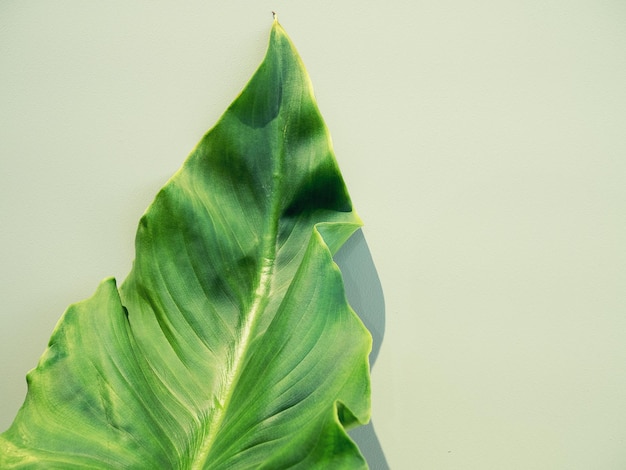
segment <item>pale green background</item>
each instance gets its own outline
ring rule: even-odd
[[[123,280],[132,263],[135,223],[156,192],[244,85],[264,55],[272,10],[276,10],[309,69],[323,115],[331,129],[338,159],[355,203],[366,224],[364,231],[386,295],[386,334],[373,374],[373,416],[379,438],[391,469],[520,469],[626,469],[626,3],[620,0],[516,1],[201,1],[1,1],[0,12],[0,430],[7,428],[25,395],[24,374],[35,365],[56,322],[68,304],[90,296],[101,279],[112,274]]]

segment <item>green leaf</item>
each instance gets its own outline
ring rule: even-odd
[[[367,422],[370,412],[368,355],[372,337],[346,302],[341,274],[331,256],[362,223],[354,211],[332,151],[329,135],[315,102],[309,78],[295,49],[282,28],[275,20],[266,57],[242,93],[196,147],[183,166],[161,190],[140,221],[136,239],[136,259],[128,277],[118,290],[114,278],[103,281],[92,298],[70,306],[59,322],[36,369],[28,373],[28,395],[12,426],[0,436],[0,468],[102,468],[196,469],[361,468],[367,465],[345,429]]]

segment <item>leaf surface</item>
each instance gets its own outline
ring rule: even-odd
[[[281,26],[275,20],[266,57],[241,94],[195,148],[182,167],[163,188],[140,220],[136,240],[136,258],[131,272],[119,289],[114,278],[104,280],[91,298],[70,306],[59,322],[36,369],[28,373],[28,395],[12,426],[0,436],[0,468],[89,468],[211,469],[282,468],[361,468],[367,465],[345,429],[368,421],[370,412],[368,354],[372,345],[370,335],[346,302],[341,275],[331,256],[362,223],[354,211],[337,165],[327,130],[315,102],[310,81],[299,56]]]

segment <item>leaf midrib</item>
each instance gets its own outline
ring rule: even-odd
[[[209,457],[210,452],[216,440],[223,421],[228,411],[229,403],[242,370],[256,324],[268,303],[277,252],[278,228],[280,216],[282,169],[284,157],[284,144],[287,131],[287,121],[279,114],[272,124],[282,130],[282,137],[279,141],[279,148],[274,152],[279,156],[272,158],[274,165],[272,172],[272,185],[270,211],[263,239],[262,261],[259,279],[255,291],[253,301],[247,313],[243,315],[244,321],[237,335],[239,339],[233,349],[233,359],[232,366],[228,368],[226,378],[222,384],[216,398],[220,406],[212,406],[208,418],[209,431],[202,441],[191,463],[190,470],[199,470],[204,469]]]

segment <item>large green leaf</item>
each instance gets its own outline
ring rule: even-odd
[[[28,373],[28,395],[12,426],[0,438],[0,468],[144,468],[148,469],[361,468],[367,465],[345,429],[369,420],[369,374],[367,356],[371,346],[370,335],[346,302],[341,274],[331,256],[362,223],[354,211],[334,157],[328,133],[315,102],[310,82],[299,56],[281,26],[275,20],[266,57],[244,90],[189,156],[184,165],[162,189],[140,221],[136,241],[136,257],[131,273],[118,290],[114,278],[103,281],[92,298],[71,306],[61,318],[36,369]]]

